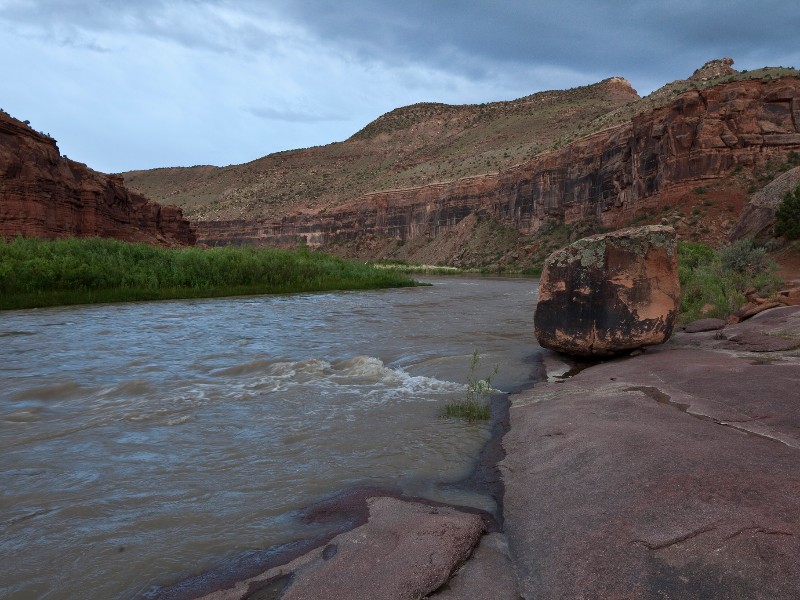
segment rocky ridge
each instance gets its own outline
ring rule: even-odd
[[[736,182],[737,174],[765,168],[769,164],[784,163],[800,149],[800,77],[784,77],[776,79],[742,79],[682,92],[664,106],[635,116],[631,121],[575,141],[558,150],[543,153],[522,164],[490,174],[417,187],[369,193],[337,206],[297,210],[277,220],[234,220],[197,223],[199,241],[209,244],[246,243],[277,245],[303,244],[337,250],[345,243],[343,253],[358,256],[357,244],[374,238],[384,241],[369,251],[374,255],[389,244],[402,245],[421,237],[430,241],[456,232],[466,218],[490,219],[519,233],[534,234],[555,223],[567,224],[594,221],[607,228],[617,228],[637,221],[656,222],[666,218],[665,209],[693,210],[704,199],[697,191],[711,187],[732,186],[722,194],[734,211],[744,204],[745,193]]]
[[[179,203],[193,222],[239,220],[275,220],[299,209],[330,209],[369,192],[409,188],[495,172],[523,162],[542,152],[563,143],[564,136],[572,135],[596,119],[639,98],[628,82],[621,78],[611,78],[595,84],[571,89],[541,92],[515,100],[473,105],[453,105],[422,103],[396,109],[375,120],[347,140],[318,147],[276,153],[245,164],[226,167],[201,166],[128,172],[123,174],[128,185],[152,198]]]
[[[31,129],[27,124],[0,112],[0,237],[25,236],[51,238],[73,236],[111,237],[127,241],[140,241],[165,245],[190,245],[195,243],[195,234],[177,206],[163,206],[127,189],[119,176],[102,174],[61,155],[54,139]]]
[[[780,175],[753,196],[743,210],[731,234],[731,239],[736,240],[751,237],[759,239],[771,239],[772,230],[776,220],[776,212],[786,193],[794,190],[800,183],[800,167],[795,167]]]

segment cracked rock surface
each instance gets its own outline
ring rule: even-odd
[[[503,440],[507,455],[500,465],[505,484],[505,532],[523,598],[617,598],[670,599],[797,598],[800,583],[800,415],[800,306],[769,311],[747,322],[704,333],[678,334],[667,344],[631,358],[613,360],[592,367],[567,380],[543,384],[513,398],[510,431]],[[735,343],[756,336],[781,340],[780,350],[764,350],[764,344]]]

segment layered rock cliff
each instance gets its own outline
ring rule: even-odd
[[[773,161],[782,161],[800,149],[800,77],[786,77],[778,79],[744,79],[679,93],[667,105],[635,116],[632,120],[588,136],[555,151],[542,153],[527,162],[493,174],[431,185],[366,194],[335,207],[294,212],[278,220],[213,221],[196,223],[199,241],[207,244],[248,243],[285,246],[300,241],[314,247],[371,236],[405,241],[424,236],[431,238],[455,229],[468,215],[487,216],[522,233],[534,233],[551,223],[570,223],[593,219],[607,227],[619,228],[640,216],[650,214],[663,203],[675,205],[700,185],[718,182],[743,169],[752,170]]]
[[[0,237],[10,237],[20,234],[33,237],[97,236],[170,245],[195,244],[196,237],[180,208],[173,206],[163,206],[125,188],[121,177],[99,173],[61,155],[54,139],[36,132],[26,124],[0,112]]]

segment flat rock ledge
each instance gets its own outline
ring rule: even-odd
[[[274,590],[269,597],[279,597],[283,600],[317,599],[336,600],[408,600],[424,597],[441,587],[470,555],[486,528],[480,515],[462,512],[452,508],[405,501],[389,497],[367,498],[369,517],[366,524],[334,537],[329,543],[306,554],[285,565],[271,569],[255,577],[239,582],[233,587],[203,596],[207,600],[237,600],[249,598],[261,598],[260,591]]]
[[[562,382],[545,383],[512,398],[511,427],[503,441],[507,456],[500,464],[506,489],[504,503],[505,529],[521,595],[525,598],[570,599],[795,599],[800,589],[800,408],[800,306],[769,310],[744,323],[692,334],[677,333],[668,343],[631,358],[616,359],[591,367]],[[770,350],[764,340],[778,340],[780,350]]]

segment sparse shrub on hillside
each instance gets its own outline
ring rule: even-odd
[[[762,246],[756,245],[752,239],[746,238],[737,241],[720,249],[719,254],[721,265],[723,269],[745,275],[754,276],[769,269],[769,262],[766,249]]]
[[[800,239],[800,185],[792,192],[787,192],[778,208],[776,212],[776,224],[774,230],[776,236],[782,236],[789,240]]]
[[[748,238],[725,247],[718,252],[703,243],[679,242],[679,273],[682,293],[679,318],[679,322],[684,324],[703,317],[726,317],[745,303],[744,291],[754,288],[764,295],[769,295],[779,288],[781,281],[776,274],[777,266],[767,258],[766,250]]]

